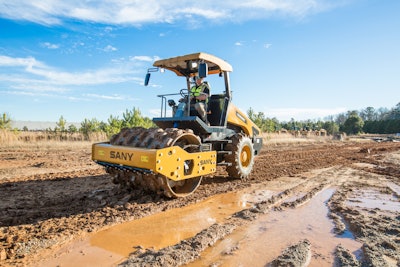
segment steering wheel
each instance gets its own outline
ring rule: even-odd
[[[188,96],[189,94],[189,93],[188,89],[185,88],[180,90],[180,95],[184,98]]]

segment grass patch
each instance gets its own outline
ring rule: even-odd
[[[101,132],[89,133],[87,136],[82,133],[64,133],[58,132],[36,131],[20,131],[0,130],[0,146],[3,147],[26,146],[33,145],[31,146],[42,145],[40,146],[47,144],[53,146],[53,145],[60,146],[70,146],[74,143],[78,144],[81,143],[88,143],[108,141],[109,139],[105,133]]]

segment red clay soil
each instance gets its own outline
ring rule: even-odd
[[[40,147],[26,146],[0,148],[0,266],[33,265],[45,256],[44,251],[53,250],[66,243],[98,231],[112,225],[137,219],[161,212],[195,203],[214,195],[240,190],[282,177],[300,177],[304,172],[331,167],[350,168],[355,172],[367,173],[372,177],[383,177],[384,181],[400,187],[400,143],[390,142],[327,142],[296,143],[266,146],[258,156],[251,176],[245,181],[228,178],[223,168],[218,170],[214,177],[204,177],[203,182],[196,192],[186,198],[168,199],[163,196],[137,189],[128,192],[111,183],[111,179],[102,168],[91,161],[91,148],[89,143],[78,147],[74,146]],[[295,208],[329,185],[337,188],[329,202],[330,216],[335,223],[335,231],[339,234],[347,230],[351,231],[357,240],[363,243],[361,256],[357,258],[341,246],[336,247],[335,262],[352,265],[369,264],[373,266],[384,266],[388,261],[400,265],[400,211],[374,210],[348,205],[348,200],[356,198],[355,188],[372,188],[389,195],[399,201],[399,192],[369,181],[362,174],[356,182],[350,176],[347,182],[325,178],[310,188],[302,197],[288,204],[280,203],[284,196],[292,194],[282,188],[281,195],[267,201],[258,203],[251,209],[245,209],[229,218],[222,224],[217,224],[198,233],[195,237],[159,251],[138,251],[122,264],[128,266],[176,266],[189,263],[199,258],[203,251],[239,228],[248,225],[259,216],[269,210],[280,210],[284,213],[287,208]],[[312,245],[306,238],[289,246],[272,262],[264,262],[276,266],[297,266],[304,265],[309,257]],[[290,259],[286,255],[294,255],[293,250],[297,251],[297,258],[292,259],[295,265],[290,265]]]

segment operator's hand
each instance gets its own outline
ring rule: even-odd
[[[204,93],[201,93],[200,95],[195,98],[198,100],[203,101],[207,99],[208,95]]]

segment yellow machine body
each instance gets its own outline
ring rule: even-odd
[[[251,120],[249,119],[247,115],[240,110],[232,103],[230,103],[228,109],[227,116],[227,120],[228,124],[234,125],[242,129],[245,134],[252,137],[259,135],[261,131],[257,125]]]
[[[140,188],[163,194],[168,197],[183,197],[193,193],[200,184],[203,176],[215,173],[217,166],[224,167],[230,178],[246,179],[250,174],[254,164],[254,157],[259,154],[262,147],[261,130],[246,114],[238,109],[232,102],[229,74],[233,69],[231,65],[224,60],[209,54],[201,52],[154,61],[153,68],[149,68],[144,81],[146,87],[149,83],[151,72],[169,70],[186,79],[186,87],[175,94],[158,95],[161,99],[161,116],[153,119],[157,128],[145,129],[141,127],[123,128],[119,133],[112,136],[110,142],[93,144],[92,151],[92,159],[97,163],[105,167],[107,172],[111,174],[113,182],[127,188]],[[223,93],[214,93],[210,95],[207,104],[206,117],[202,118],[190,99],[190,90],[196,82],[198,77],[204,78],[210,75],[223,79]],[[172,117],[167,116],[167,103],[171,108]],[[167,99],[174,96],[181,97],[178,104],[172,99]]]
[[[178,181],[199,176],[210,174],[216,172],[216,151],[212,151],[189,153],[178,146],[174,146],[158,149],[149,149],[133,147],[112,145],[108,143],[97,143],[92,145],[92,159],[98,163],[105,163],[123,168],[125,167],[137,169],[143,171],[149,171],[156,174],[160,174],[174,181]]]

